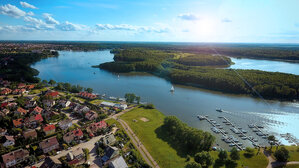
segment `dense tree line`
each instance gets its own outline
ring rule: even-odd
[[[198,152],[204,151],[208,151],[213,143],[215,139],[210,133],[190,127],[186,124],[180,121],[177,117],[173,116],[169,116],[164,119],[164,124],[163,122],[162,128],[167,135],[171,138],[173,142],[177,143],[181,147],[185,149],[193,155],[194,154]]]
[[[105,63],[100,65],[100,68],[115,72],[120,72],[143,71],[154,73],[171,80],[173,82],[183,84],[187,84],[230,93],[241,94],[248,94],[256,96],[262,96],[265,98],[270,98],[290,100],[297,99],[299,98],[299,79],[297,75],[287,74],[275,72],[268,72],[256,70],[237,70],[205,67],[195,66],[198,65],[208,65],[224,64],[225,61],[231,62],[229,58],[209,55],[202,55],[202,56],[190,54],[181,58],[175,58],[176,54],[166,51],[155,51],[147,49],[141,50],[143,49],[118,49],[113,51],[115,54],[115,62]]]
[[[189,83],[201,86],[207,88],[232,93],[251,94],[255,96],[259,96],[256,92],[265,98],[287,99],[290,100],[299,98],[299,77],[295,75],[281,73],[260,71],[256,70],[233,70],[227,69],[195,68],[191,68],[187,70],[176,69],[172,69],[169,74],[169,78],[174,82],[181,83]],[[248,82],[250,86],[247,85],[242,79],[242,78]]]
[[[12,52],[0,53],[0,76],[1,76],[12,81],[17,81],[24,80],[30,82],[38,82],[39,80],[36,76],[40,73],[35,69],[30,67],[32,63],[34,63],[44,58],[56,56],[58,56],[58,52],[51,52],[48,50],[46,50],[41,53],[34,53],[30,51],[28,52]]]
[[[177,58],[179,59],[175,59],[175,62],[185,65],[190,66],[229,66],[231,63],[231,59],[227,57],[223,56],[219,56],[210,54],[193,54],[188,56]]]

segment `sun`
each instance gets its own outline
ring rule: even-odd
[[[206,20],[201,20],[201,21],[197,23],[196,30],[197,28],[196,32],[197,34],[206,36],[209,35],[213,34],[215,30],[215,25],[213,21],[214,20],[208,19],[204,19]]]

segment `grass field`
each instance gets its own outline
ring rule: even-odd
[[[299,147],[297,146],[284,146],[289,152],[290,157],[289,160],[290,161],[299,161]],[[274,155],[274,153],[276,151],[276,147],[273,147],[272,151]],[[276,158],[274,156],[272,157]]]
[[[127,122],[131,128],[139,138],[143,144],[152,156],[157,162],[161,168],[168,168],[170,167],[181,168],[185,166],[186,162],[184,161],[187,159],[178,155],[176,150],[175,150],[166,142],[158,138],[155,130],[161,126],[165,117],[162,113],[155,109],[137,108],[124,114],[120,118]]]
[[[249,168],[265,168],[267,166],[268,162],[268,161],[265,155],[262,153],[257,154],[257,150],[256,148],[254,152],[255,154],[254,156],[250,158],[246,158],[244,155],[244,151],[241,151],[240,154],[240,160],[237,161],[238,165],[238,168],[248,167]],[[214,159],[214,162],[218,157],[218,152],[214,151],[211,151],[210,153]],[[225,167],[224,165],[223,168]],[[228,154],[229,156],[229,153]]]

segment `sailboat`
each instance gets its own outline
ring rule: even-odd
[[[172,86],[170,90],[170,92],[174,92],[174,87]]]

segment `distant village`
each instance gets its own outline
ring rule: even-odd
[[[132,109],[138,102],[127,104],[126,98],[119,98],[111,97],[106,100],[101,99],[100,96],[86,91],[75,93],[65,91],[55,90],[53,86],[46,83],[40,84],[18,83],[0,79],[0,133],[1,139],[0,152],[2,160],[1,167],[39,167],[43,168],[58,167],[97,167],[124,168],[139,161],[133,146],[129,141],[129,137],[114,124],[110,125],[107,121],[114,115]]]

